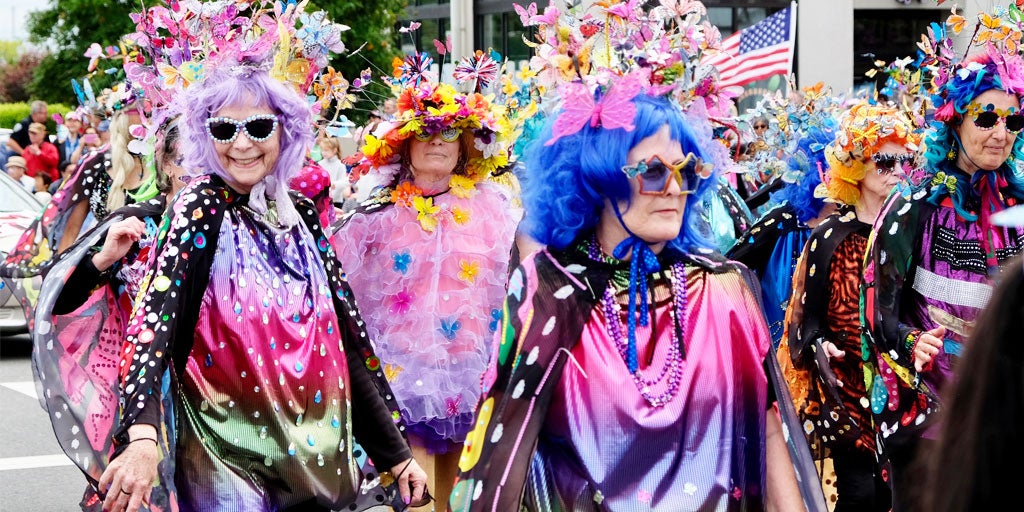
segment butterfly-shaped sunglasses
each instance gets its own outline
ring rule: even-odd
[[[218,143],[227,144],[233,142],[240,132],[244,132],[248,138],[254,142],[262,142],[268,140],[275,132],[279,121],[274,114],[257,114],[240,121],[232,118],[224,117],[211,117],[207,119],[206,124],[207,132],[211,139]]]
[[[997,109],[991,104],[984,107],[977,103],[971,103],[966,108],[965,113],[974,117],[974,125],[981,130],[992,130],[998,122],[1002,120],[1007,131],[1014,134],[1018,133],[1024,129],[1024,115],[1020,112],[1016,112],[1012,109],[1007,110]]]
[[[700,181],[711,176],[713,168],[712,164],[706,163],[699,157],[690,152],[681,160],[674,163],[667,163],[664,158],[656,154],[647,159],[631,166],[622,166],[622,171],[630,178],[636,178],[639,184],[639,193],[645,195],[661,195],[667,192],[671,183],[670,178],[674,178],[680,189],[683,196],[694,193]]]
[[[914,160],[914,155],[911,153],[895,154],[897,153],[875,153],[872,157],[878,175],[887,175],[902,169]]]

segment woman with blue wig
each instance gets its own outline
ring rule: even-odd
[[[1024,152],[1024,139],[1018,135],[1024,124],[1020,101],[1024,86],[1019,71],[1024,64],[1016,53],[991,46],[987,51],[941,68],[936,77],[938,92],[933,95],[935,124],[924,137],[927,178],[908,190],[893,194],[883,208],[875,227],[875,239],[869,243],[862,303],[867,342],[878,351],[879,376],[874,379],[870,394],[886,456],[892,467],[893,511],[919,510],[916,504],[924,470],[913,465],[915,452],[928,452],[938,430],[932,415],[939,407],[939,399],[955,375],[957,362],[980,310],[985,306],[1003,264],[1024,247],[1024,229],[998,226],[991,222],[992,215],[1024,199],[1024,179],[1019,171]]]
[[[545,247],[529,255],[511,275],[502,320],[473,431],[468,435],[450,505],[455,510],[763,510],[766,506],[766,444],[773,443],[784,454],[784,443],[776,415],[770,414],[766,376],[762,366],[771,342],[756,297],[747,286],[745,267],[723,259],[699,234],[696,204],[714,185],[713,173],[677,105],[665,97],[649,95],[628,76],[614,79],[597,97],[594,109],[608,109],[615,100],[618,119],[605,114],[575,118],[575,107],[566,103],[526,152],[523,191],[525,232]],[[780,500],[800,498],[794,485],[769,497]]]
[[[289,180],[301,169],[312,138],[312,112],[300,94],[256,65],[220,66],[183,94],[188,107],[182,125],[186,167],[195,175],[170,205],[126,333],[121,356],[121,419],[114,435],[114,457],[98,483],[106,491],[104,510],[134,510],[146,501],[155,484],[160,457],[174,456],[174,485],[180,510],[325,510],[342,508],[355,499],[360,481],[351,441],[356,437],[378,467],[390,468],[399,478],[402,497],[419,500],[427,477],[414,460],[394,415],[398,411],[331,246],[320,225],[315,205],[288,189]],[[158,376],[171,369],[172,388],[163,391]],[[162,407],[161,395],[173,393],[173,410]]]

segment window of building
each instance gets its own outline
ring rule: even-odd
[[[929,23],[937,22],[942,23],[949,10],[916,9],[882,10],[860,9],[854,11],[854,75],[853,80],[855,88],[873,82],[880,90],[889,76],[879,73],[872,79],[864,74],[871,69],[875,68],[874,61],[879,60],[889,63],[897,59],[916,56],[918,49],[916,45],[922,34],[926,34]]]

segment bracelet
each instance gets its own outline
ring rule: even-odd
[[[154,442],[155,445],[159,447],[159,443],[158,443],[157,439],[148,437],[142,437],[134,439],[133,439],[126,444],[130,444],[133,443],[137,441],[146,440]]]
[[[913,330],[908,334],[904,340],[904,345],[912,359],[914,350],[923,332],[920,330]]]

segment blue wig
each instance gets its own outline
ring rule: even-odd
[[[525,232],[537,241],[556,249],[562,249],[595,228],[608,199],[612,202],[629,201],[632,192],[627,176],[621,169],[627,162],[628,152],[642,140],[654,134],[665,125],[669,126],[672,140],[679,141],[683,152],[691,152],[704,159],[704,155],[678,106],[665,97],[654,97],[640,93],[632,101],[636,108],[633,130],[595,128],[587,124],[576,133],[561,137],[552,145],[543,144],[552,137],[552,126],[558,115],[548,117],[540,134],[524,151],[525,167],[522,186],[522,198],[526,214],[523,222]],[[695,224],[701,222],[700,215],[694,212],[705,195],[711,191],[716,179],[701,180],[695,193],[687,199],[680,234],[666,245],[683,252],[714,246],[701,236]]]
[[[1020,97],[1024,91],[1024,85],[1015,70],[1019,69],[1019,57],[995,56],[985,53],[967,59],[952,72],[948,80],[933,98],[936,108],[930,130],[924,136],[924,156],[928,172],[933,175],[940,171],[953,172],[955,164],[947,158],[951,148],[958,152],[964,150],[954,129],[963,121],[968,105],[981,94],[990,90],[1000,90]],[[976,217],[963,206],[966,198],[971,197],[972,180],[959,179],[953,192],[943,186],[932,187],[927,201],[938,206],[946,196],[950,196],[958,213],[966,219],[972,220]],[[1009,194],[1018,199],[1024,199],[1024,178],[1016,170],[1017,162],[1024,162],[1024,136],[1017,135],[1007,161],[1010,166],[1008,172],[1001,172],[1006,181]],[[969,71],[962,75],[956,70]],[[981,66],[967,67],[972,64]]]
[[[814,191],[821,182],[821,176],[828,168],[825,156],[825,149],[833,140],[835,136],[834,121],[821,126],[810,126],[797,141],[797,146],[794,152],[786,161],[788,168],[801,176],[794,182],[789,182],[781,189],[771,194],[772,202],[778,204],[788,202],[801,222],[805,223],[817,217],[824,206],[824,198],[814,197]]]

